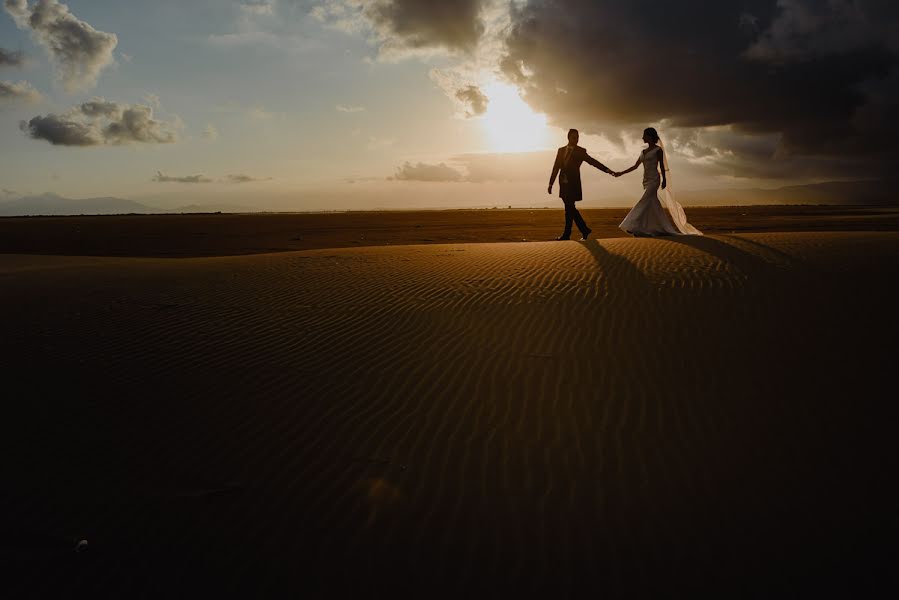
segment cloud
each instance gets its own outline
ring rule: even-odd
[[[147,105],[151,106],[155,109],[161,109],[161,101],[160,97],[156,94],[148,93],[143,96],[143,100],[147,103]]]
[[[272,178],[258,178],[254,177],[244,174],[229,174],[225,176],[224,181],[231,184],[237,184],[255,182],[264,181],[268,181]]]
[[[263,31],[242,31],[238,32],[219,34],[212,34],[208,36],[208,40],[211,44],[223,47],[236,47],[258,45],[271,45],[277,47],[279,40],[278,36],[272,33]]]
[[[4,9],[11,15],[18,25],[22,25],[26,22],[30,12],[27,4],[27,0],[4,0]]]
[[[310,15],[317,20],[330,27],[346,33],[356,33],[366,29],[366,22],[361,9],[362,0],[325,0],[310,9]]]
[[[184,176],[170,176],[165,174],[161,171],[157,171],[156,175],[152,179],[152,181],[162,183],[180,183],[191,184],[212,183],[212,179],[200,174]]]
[[[396,173],[389,179],[401,181],[444,182],[457,182],[463,180],[463,174],[455,169],[443,163],[435,164],[428,164],[420,162],[414,165],[409,162],[405,162],[401,167],[397,168]]]
[[[29,29],[36,41],[46,49],[57,70],[57,75],[67,91],[74,92],[88,89],[94,86],[102,70],[113,62],[113,52],[118,42],[116,34],[98,31],[85,21],[79,19],[70,12],[68,6],[56,0],[38,0],[30,6],[26,0],[4,0],[4,7],[21,29]]]
[[[471,53],[476,47],[485,29],[481,16],[482,11],[489,0],[456,0],[452,2],[439,2],[431,0],[327,0],[313,9],[311,14],[317,19],[334,27],[350,32],[369,29],[374,42],[378,44],[382,57],[400,57],[423,50],[429,51],[440,50],[461,53]]]
[[[43,139],[54,145],[73,146],[91,146],[102,145],[104,141],[101,131],[95,126],[72,120],[52,114],[45,116],[37,116],[28,121],[20,121],[20,129],[33,139]]]
[[[208,124],[203,130],[201,134],[203,138],[211,140],[217,140],[219,133],[216,127],[212,124]]]
[[[102,117],[111,118],[115,118],[121,112],[121,108],[118,103],[113,102],[100,98],[96,98],[92,100],[81,104],[77,110],[85,116],[92,118]]]
[[[131,105],[112,102],[99,97],[79,105],[60,115],[37,116],[28,121],[20,121],[20,129],[33,139],[43,139],[54,145],[75,146],[119,145],[134,143],[172,143],[178,140],[178,130],[182,127],[177,119],[172,122],[159,121],[153,118],[153,108],[138,104]]]
[[[374,136],[370,136],[368,142],[367,146],[369,150],[381,150],[392,146],[398,141],[394,138],[382,138]]]
[[[849,165],[855,153],[884,153],[877,161],[882,167],[891,161],[871,138],[893,139],[899,136],[899,120],[885,117],[899,110],[899,58],[899,3],[838,0],[721,1],[689,0],[662,8],[653,0],[573,0],[569,2],[530,0],[510,5],[511,21],[500,63],[503,74],[522,89],[526,101],[560,127],[577,127],[588,133],[605,134],[613,139],[623,128],[638,132],[648,125],[661,125],[669,131],[687,128],[729,127],[728,144],[738,136],[776,136],[776,154],[745,156],[767,162],[792,157],[846,157]]]
[[[489,101],[486,95],[476,85],[469,85],[460,89],[455,92],[455,98],[461,102],[466,108],[466,116],[471,117],[480,116],[486,112]]]
[[[361,106],[350,106],[339,104],[335,107],[338,112],[349,113],[356,113],[366,111],[365,107]]]
[[[24,63],[24,57],[21,51],[17,51],[7,50],[1,47],[0,48],[0,67],[12,66],[15,67],[21,67]]]
[[[555,155],[555,151],[541,151],[520,153],[472,153],[456,155],[449,158],[449,164],[442,162],[434,164],[419,162],[415,164],[406,162],[388,179],[402,181],[454,182],[480,183],[497,182],[539,182],[543,185],[548,177]]]
[[[265,120],[270,119],[275,115],[260,106],[257,106],[249,109],[248,114],[252,119],[259,120]]]
[[[159,183],[173,183],[198,184],[213,183],[214,180],[202,174],[198,174],[183,176],[176,176],[168,175],[161,171],[157,171],[156,175],[151,180]],[[219,181],[231,184],[239,184],[264,181],[268,181],[273,178],[259,178],[244,174],[228,174]]]
[[[12,82],[6,81],[0,81],[0,107],[6,104],[23,103],[34,103],[42,100],[42,95],[27,81]]]
[[[747,57],[780,64],[811,59],[816,57],[842,54],[865,48],[871,44],[872,38],[886,41],[897,33],[894,23],[883,26],[883,22],[870,20],[864,3],[847,0],[831,0],[827,2],[812,2],[808,0],[779,0],[778,5],[780,11],[767,28],[761,32],[745,53]]]
[[[462,118],[470,118],[479,116],[485,113],[489,103],[489,99],[482,91],[479,85],[471,81],[477,76],[470,68],[462,67],[454,68],[434,68],[429,73],[429,77],[446,95],[454,104],[456,108],[456,116]]]
[[[266,0],[259,0],[255,1],[249,1],[241,3],[239,7],[242,12],[253,15],[262,16],[262,15],[269,16],[273,14],[273,3]]]

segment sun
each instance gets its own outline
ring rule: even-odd
[[[488,99],[488,107],[481,120],[490,150],[494,152],[506,153],[536,151],[548,147],[550,140],[550,134],[545,115],[536,113],[524,102],[516,88],[504,83],[495,82],[483,87],[483,91]]]

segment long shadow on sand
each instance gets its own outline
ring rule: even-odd
[[[619,255],[611,253],[597,240],[593,239],[581,243],[582,247],[586,249],[592,255],[603,274],[610,279],[614,278],[617,282],[640,289],[648,289],[652,286],[645,275],[635,264]]]
[[[776,266],[757,255],[739,248],[735,245],[727,243],[715,237],[705,236],[670,236],[663,238],[669,242],[684,245],[715,257],[747,274],[754,273],[771,273],[777,270]],[[784,254],[757,242],[750,242],[754,245],[768,252],[779,255]],[[790,262],[795,262],[794,258],[786,255]],[[733,237],[734,240],[747,241],[742,238]]]
[[[797,258],[787,253],[744,236],[740,236],[723,234],[718,234],[716,238],[725,238],[743,244],[749,245],[776,256],[790,266],[798,262]]]

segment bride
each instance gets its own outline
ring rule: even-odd
[[[635,164],[625,171],[612,173],[617,177],[635,170],[642,163],[644,167],[643,183],[644,191],[643,196],[625,218],[619,226],[624,231],[638,237],[673,235],[703,235],[700,231],[688,223],[683,208],[675,199],[667,181],[668,163],[662,143],[656,130],[651,127],[644,130],[643,140],[649,146],[642,151]],[[663,191],[661,200],[658,194],[660,186]]]

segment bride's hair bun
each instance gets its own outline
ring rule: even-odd
[[[644,136],[648,137],[655,143],[659,142],[660,138],[658,133],[655,128],[649,127],[644,130]]]

